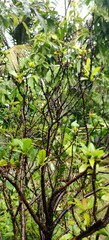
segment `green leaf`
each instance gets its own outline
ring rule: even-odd
[[[14,187],[10,182],[6,181],[6,186],[9,190],[13,190],[14,188]]]
[[[84,217],[86,227],[87,226],[91,225],[90,224],[90,214],[89,214],[85,212],[83,215]]]
[[[29,138],[24,138],[22,139],[13,139],[12,144],[14,147],[20,147],[21,149],[24,153],[28,152],[28,149],[29,151],[32,145],[32,140]]]
[[[61,240],[71,240],[72,238],[72,234],[68,233],[69,234],[66,234],[60,238],[58,239]]]
[[[52,66],[54,77],[56,76],[60,68],[60,65],[54,65]]]
[[[89,160],[90,165],[93,169],[95,161],[92,157],[90,160],[89,158]]]
[[[77,65],[77,70],[78,74],[80,71],[80,64],[81,64],[80,60],[78,60]]]
[[[11,103],[9,104],[13,106],[14,106],[20,103],[19,101],[15,101]]]
[[[9,74],[15,77],[16,79],[17,77],[17,73],[13,70],[9,68],[8,67]]]
[[[88,165],[89,164],[82,164],[79,169],[79,173],[83,172],[87,169]]]
[[[88,146],[88,150],[92,153],[95,151],[95,147],[93,143],[90,142]]]
[[[53,34],[51,35],[54,40],[58,40],[58,38],[56,34]]]
[[[23,144],[22,140],[18,139],[13,139],[12,144],[14,146],[19,146],[22,150],[23,148]]]
[[[71,123],[71,124],[73,131],[77,132],[76,131],[78,130],[79,126],[80,125],[76,122],[78,121],[75,121]]]
[[[74,199],[76,203],[76,207],[77,205],[80,209],[84,210],[84,207],[82,201],[80,201],[80,200],[76,198]]]
[[[90,209],[93,208],[94,200],[93,196],[91,196],[88,200],[87,206],[89,210]]]
[[[23,148],[22,148],[24,152],[26,152],[30,149],[32,144],[32,140],[29,138],[25,138],[23,139],[22,140],[23,144]]]
[[[86,5],[90,5],[88,4],[92,1],[90,0],[86,0],[85,4],[86,2]]]
[[[100,67],[98,67],[94,68],[94,70],[92,72],[92,76],[96,76],[94,75],[98,74],[99,70],[100,72]]]
[[[48,83],[49,82],[51,81],[51,70],[49,70],[46,75],[46,79]]]
[[[18,23],[19,25],[19,20],[17,16],[11,12],[10,15],[12,17],[13,21],[14,27],[17,27]]]
[[[101,198],[103,198],[101,199],[107,202],[109,201],[109,193],[104,194]]]
[[[90,68],[90,62],[91,62],[90,58],[87,58],[86,65],[85,67],[87,67],[85,68],[89,70]]]
[[[81,147],[82,145],[81,149],[84,154],[86,154],[88,151],[88,149],[85,144],[81,143]]]
[[[44,165],[43,164],[46,158],[46,151],[43,149],[39,151],[38,154],[38,162],[40,165]]]
[[[0,167],[6,166],[7,164],[8,163],[4,160],[0,160]]]
[[[35,7],[35,13],[38,18],[40,21],[45,32],[46,32],[47,28],[46,30],[46,26],[44,18],[40,15],[36,9]]]
[[[98,233],[99,234],[101,234],[105,236],[109,237],[109,233],[107,232],[105,228],[103,228],[99,230]]]
[[[26,32],[30,39],[30,32],[28,27],[26,23],[24,22],[22,22],[22,23],[26,30]]]
[[[99,149],[96,149],[94,153],[93,152],[93,156],[99,159],[100,158],[104,155],[104,151]]]
[[[81,149],[84,154],[88,157],[92,157],[93,155],[93,158],[97,159],[101,158],[104,154],[104,151],[100,149],[96,149],[93,143],[90,142],[87,148],[82,142],[81,144],[82,148]],[[91,162],[90,163],[91,165]],[[93,162],[92,163],[93,165]]]
[[[69,146],[69,147],[66,145],[65,144],[66,152],[69,156],[72,156],[72,146]]]

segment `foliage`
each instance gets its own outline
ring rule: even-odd
[[[99,239],[102,235],[109,239],[109,197],[108,166],[109,148],[108,144],[109,118],[109,103],[108,94],[109,90],[108,81],[108,53],[107,49],[108,35],[107,31],[108,21],[100,12],[101,5],[106,12],[108,20],[108,11],[106,11],[104,4],[96,2],[88,19],[83,20],[79,13],[77,6],[68,1],[68,9],[66,8],[66,17],[60,17],[53,7],[50,7],[49,1],[25,1],[17,1],[13,0],[8,7],[4,1],[0,3],[2,11],[0,19],[3,19],[1,30],[1,52],[0,101],[0,185],[1,189],[0,196],[0,232],[3,239],[15,239],[67,240],[72,240],[91,239]],[[4,31],[9,33],[15,46],[10,49],[8,43],[4,37]],[[104,32],[102,32],[101,25],[106,26]],[[87,6],[92,1],[86,1]]]

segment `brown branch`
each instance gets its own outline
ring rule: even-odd
[[[44,224],[41,222],[40,221],[36,214],[30,206],[27,200],[26,199],[25,195],[22,193],[19,187],[16,183],[17,182],[15,182],[6,174],[5,173],[3,169],[2,168],[1,166],[0,168],[0,172],[3,177],[7,179],[6,180],[10,182],[15,188],[19,196],[20,197],[27,208],[30,214],[34,220],[39,226],[42,231],[45,232],[46,232],[46,228]]]
[[[95,183],[96,185],[96,163],[95,161],[92,175],[92,186],[94,199],[93,210],[93,214],[95,222],[97,222],[96,212],[97,210],[97,201],[96,188]]]
[[[46,218],[47,220],[48,218],[47,204],[46,199],[45,186],[45,175],[46,165],[44,165],[43,167],[42,165],[41,172],[41,189],[42,197],[43,207]]]
[[[87,198],[95,193],[93,192],[95,191],[92,191],[84,195],[85,198]],[[102,187],[95,190],[96,192],[96,193],[102,190],[102,188]],[[105,187],[109,185],[109,183],[107,183],[102,186],[104,187]]]
[[[54,192],[51,197],[50,201],[49,205],[50,203],[50,206],[52,206],[57,195],[60,194],[66,190],[68,186],[69,186],[74,182],[76,181],[83,176],[84,176],[87,171],[87,168],[86,170],[78,174],[73,178],[68,181],[65,185],[54,191]]]
[[[105,158],[109,157],[109,152],[107,153],[101,157],[102,160],[107,159]]]
[[[50,115],[51,122],[53,122],[53,118],[50,104],[50,101],[48,89],[47,90],[45,93],[42,81],[41,83],[41,89],[43,93],[43,95],[44,95],[47,102],[48,111]]]
[[[75,215],[74,209],[72,207],[72,215],[75,222],[78,227],[82,232],[83,230],[80,225],[80,224]]]
[[[86,136],[87,138],[86,145],[88,145],[89,139],[89,133],[87,125],[87,116],[86,105],[84,95],[85,91],[84,93],[81,81],[81,77],[83,76],[83,72],[84,66],[83,68],[84,58],[86,56],[82,55],[81,60],[80,73],[78,75],[79,86],[81,94],[83,107],[83,115],[84,123],[86,131]]]
[[[43,219],[43,210],[42,201],[40,198],[38,201],[38,213],[39,219],[42,223]],[[40,229],[39,228],[40,236],[40,240],[43,240],[44,239],[44,235],[42,230]]]
[[[81,92],[78,98],[72,106],[72,101],[74,100],[74,96],[70,101],[66,106],[67,107],[69,107],[70,104],[71,106],[72,107],[67,109],[69,110],[65,110],[67,111],[63,113],[58,119],[59,122],[64,116],[70,116],[72,113],[72,111],[74,108],[78,103],[82,96]],[[86,89],[88,89],[91,85],[93,83],[89,83],[85,88],[83,91],[85,94]],[[57,121],[54,122],[54,123],[55,124]]]
[[[94,52],[93,37],[93,32],[94,18],[94,13],[92,13],[92,21],[90,25],[87,21],[87,24],[89,32],[89,38],[91,51],[90,58],[90,67],[88,79],[90,82],[91,78],[92,70],[93,62]]]
[[[70,210],[68,209],[70,209],[72,208],[71,204],[70,206],[66,208],[66,209],[62,211],[56,219],[53,224],[53,230],[55,228],[65,214],[66,213]]]
[[[56,210],[58,205],[65,193],[66,192],[62,192],[61,195],[60,193],[58,197],[57,195],[57,199],[56,197],[53,210],[54,213]]]
[[[17,231],[16,226],[17,226],[19,231],[20,231],[17,220],[16,221],[16,216],[14,214],[13,205],[12,204],[12,200],[10,194],[10,193],[6,187],[5,182],[3,179],[3,193],[5,201],[7,208],[8,212],[9,211],[11,218],[13,227],[14,239],[15,240],[17,240]]]
[[[81,232],[76,238],[76,240],[82,240],[82,239],[91,235],[102,228],[106,227],[106,226],[109,222],[109,206],[108,208],[103,219],[98,220],[98,221],[90,226],[84,231]]]

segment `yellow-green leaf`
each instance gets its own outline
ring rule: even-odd
[[[93,169],[95,161],[92,157],[90,160],[89,158],[89,160],[90,165]]]
[[[60,238],[58,239],[61,240],[67,240],[72,238],[72,234],[70,233],[68,233],[66,234]]]
[[[103,200],[107,202],[109,202],[109,193],[105,194],[101,197],[102,199]]]
[[[12,17],[14,25],[14,27],[18,27],[17,26],[19,23],[18,17],[13,13],[11,11],[10,16]]]
[[[84,215],[85,225],[88,226],[90,225],[90,217],[89,213],[84,212],[86,213],[82,214]]]
[[[82,164],[79,169],[79,173],[80,173],[86,170],[88,166],[88,164]]]
[[[22,150],[23,148],[23,143],[21,139],[13,139],[12,144],[14,147],[18,147],[17,146],[21,148]]]
[[[86,62],[86,65],[85,67],[88,71],[90,68],[90,63],[91,61],[89,57]]]
[[[52,38],[55,40],[58,40],[58,38],[56,34],[52,34]]]
[[[40,165],[44,165],[43,164],[46,158],[46,151],[43,149],[39,151],[38,154],[38,162]]]
[[[94,75],[98,74],[99,70],[100,72],[100,67],[98,67],[94,68],[94,70],[92,72],[92,76],[96,76]]]
[[[4,160],[0,160],[0,167],[6,166],[7,164],[8,163]]]
[[[30,149],[32,144],[32,140],[29,138],[24,138],[23,140],[22,138],[23,146],[23,151],[26,152]]]
[[[84,199],[83,197],[82,202],[84,209],[88,208],[87,207],[87,201],[85,197]]]

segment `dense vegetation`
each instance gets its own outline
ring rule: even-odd
[[[11,0],[13,1],[0,1],[0,7],[1,11],[0,16],[0,88],[0,231],[1,239],[6,240],[30,240],[34,239],[47,240],[88,240],[109,239],[109,154],[109,86],[108,79],[109,59],[108,55],[109,39],[109,6],[108,1],[99,0],[91,1],[65,1],[65,16],[60,16],[55,9],[55,3],[51,6],[49,1]],[[87,16],[83,18],[79,12],[87,6]]]

